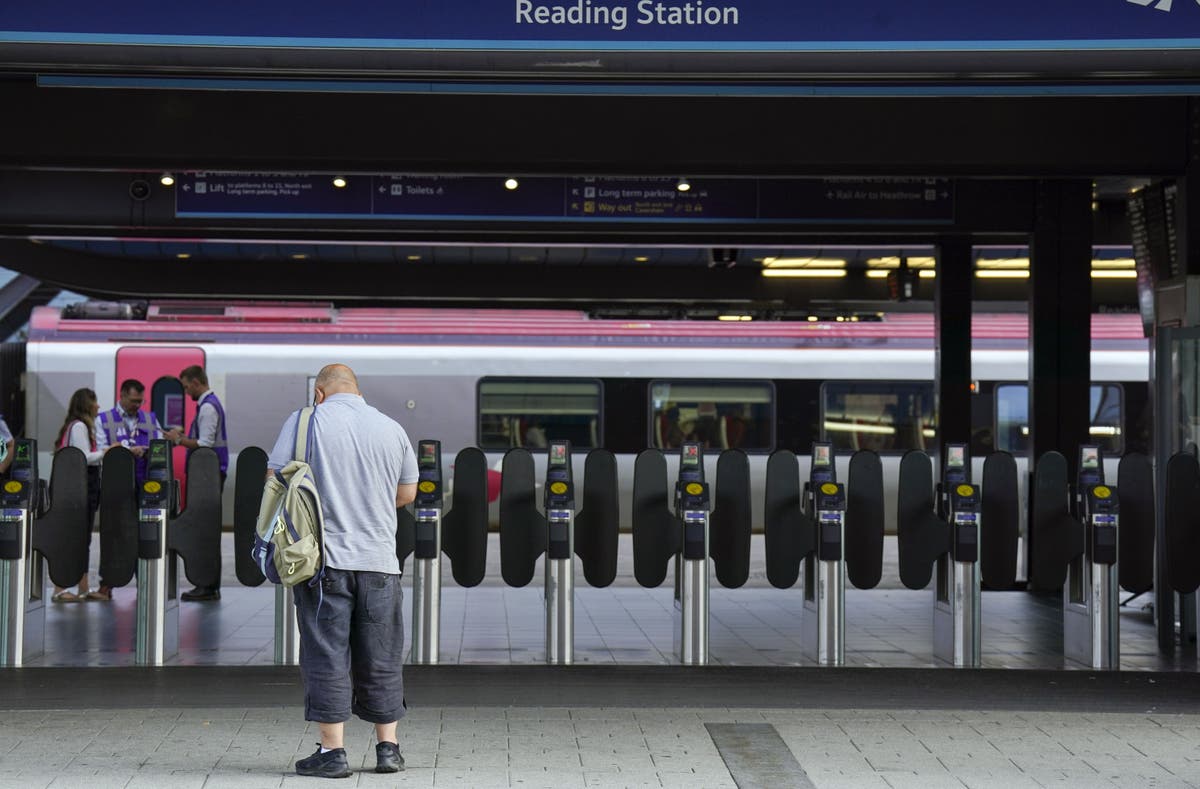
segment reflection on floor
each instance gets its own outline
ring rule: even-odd
[[[466,589],[448,585],[442,592],[442,663],[535,663],[544,660],[544,611],[541,586],[538,582],[522,589],[488,586]],[[673,637],[678,628],[670,587],[577,589],[575,658],[578,663],[673,664]],[[711,591],[711,661],[726,665],[808,665],[799,648],[801,591],[754,588],[730,590],[714,585]],[[170,663],[188,665],[240,665],[272,663],[274,656],[274,588],[225,587],[220,603],[182,603],[180,617],[180,652]],[[931,595],[929,591],[846,590],[848,666],[933,667]],[[1019,592],[990,592],[983,597],[983,666],[999,668],[1063,668],[1061,612],[1058,599]],[[30,665],[132,665],[134,660],[136,592],[132,587],[116,591],[113,602],[49,605],[46,655]],[[1124,609],[1120,620],[1122,669],[1134,670],[1196,669],[1195,651],[1176,658],[1158,654],[1152,618],[1144,611]]]

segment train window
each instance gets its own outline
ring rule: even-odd
[[[1119,384],[1093,384],[1090,388],[1090,436],[1093,442],[1100,445],[1105,455],[1114,456],[1123,454],[1123,430],[1124,392]],[[997,448],[1016,454],[1028,452],[1029,439],[1028,384],[999,384],[995,391]]]
[[[479,382],[479,447],[486,450],[522,447],[533,450],[546,447],[551,440],[569,440],[573,448],[588,449],[597,447],[602,433],[600,406],[602,399],[601,382],[593,379],[560,379],[484,378]]]
[[[848,450],[869,449],[879,452],[904,451],[934,446],[936,431],[934,416],[934,395],[932,383],[895,381],[891,382],[827,382],[822,387],[822,440],[832,442],[836,448]]]
[[[659,449],[678,448],[684,441],[699,441],[705,448],[718,449],[736,448],[751,452],[773,450],[775,390],[770,382],[738,381],[652,381],[650,385],[651,403],[649,445]]]

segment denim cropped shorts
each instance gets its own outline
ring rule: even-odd
[[[344,722],[353,714],[371,723],[388,723],[399,720],[405,713],[402,671],[404,643],[401,576],[383,573],[326,568],[320,587],[301,584],[294,589],[300,636],[300,662],[305,691],[305,720],[328,723]]]

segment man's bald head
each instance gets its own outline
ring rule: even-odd
[[[356,375],[351,368],[343,364],[335,363],[323,367],[318,374],[313,387],[321,393],[321,400],[330,395],[340,393],[360,394]]]

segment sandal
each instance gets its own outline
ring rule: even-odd
[[[88,601],[112,601],[112,592],[111,587],[101,586],[99,589],[89,592],[83,596],[83,600]]]
[[[78,595],[68,590],[64,590],[56,593],[51,597],[52,601],[56,603],[78,602],[82,599]]]

